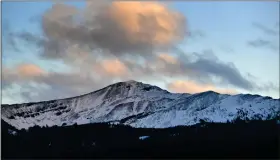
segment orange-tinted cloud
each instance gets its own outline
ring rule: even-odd
[[[160,57],[158,58],[166,62],[167,63],[174,64],[178,63],[177,59],[174,57],[167,54],[161,54],[157,57]]]
[[[48,72],[36,65],[32,64],[23,63],[13,67],[9,67],[3,66],[2,71],[2,80],[1,78],[2,84],[2,88],[5,88],[10,86],[13,84],[27,84],[32,81],[45,77],[46,77]]]
[[[46,58],[62,58],[69,55],[64,52],[68,49],[67,48],[73,45],[77,45],[86,52],[99,51],[103,54],[111,54],[119,56],[125,54],[136,55],[149,55],[155,50],[171,47],[179,41],[184,40],[186,33],[186,21],[184,15],[176,11],[171,9],[159,2],[139,2],[129,1],[123,2],[116,1],[112,2],[87,2],[86,7],[82,10],[66,4],[54,4],[51,9],[44,13],[42,19],[42,27],[45,37],[39,40],[39,45],[43,45],[43,52],[42,56]]]
[[[184,24],[180,22],[185,22],[184,17],[180,14],[169,9],[161,3],[153,2],[129,2],[113,2],[109,8],[108,12],[110,16],[126,33],[129,37],[132,42],[140,43],[141,42],[148,42],[156,44],[162,44],[160,45],[168,44],[178,39],[182,38],[183,33],[180,33],[185,30],[179,27],[184,26]]]
[[[43,70],[43,69],[36,65],[32,64],[20,64],[22,65],[18,65],[16,68],[16,72],[21,76],[29,77],[38,76],[42,75],[46,73],[47,72]]]
[[[120,60],[116,59],[106,59],[108,60],[104,60],[99,64],[94,66],[95,70],[100,74],[103,74],[111,76],[122,76],[127,74],[128,73],[128,69]]]
[[[191,81],[186,81],[179,80],[172,82],[168,84],[168,89],[172,91],[172,92],[183,93],[197,93],[207,91],[213,91],[224,94],[237,94],[237,91],[233,89],[226,89],[216,88],[215,86],[211,85],[199,84],[195,82]]]

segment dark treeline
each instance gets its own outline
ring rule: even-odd
[[[279,126],[275,119],[266,121],[258,120],[249,121],[239,120],[229,123],[210,123],[201,121],[201,123],[193,126],[180,126],[172,128],[160,129],[149,129],[133,128],[128,126],[107,124],[108,123],[79,125],[45,128],[35,127],[31,128],[27,131],[23,130],[12,132],[16,130],[2,120],[2,158],[96,158],[188,158],[279,158]],[[143,140],[138,138],[142,136],[150,136]]]

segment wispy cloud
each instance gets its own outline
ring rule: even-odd
[[[279,50],[279,27],[274,27],[274,26],[270,27],[268,27],[262,24],[256,23],[251,24],[256,28],[260,30],[265,36],[263,36],[260,38],[253,40],[248,41],[248,45],[257,48],[266,48],[277,52],[278,54]],[[277,26],[277,23],[274,25]]]
[[[269,40],[260,39],[256,39],[256,40],[249,41],[248,44],[253,47],[258,48],[266,48],[270,49],[274,51],[279,51],[279,45],[276,44],[277,42]]]
[[[197,40],[204,38],[206,38],[206,33],[200,30],[189,30],[187,33],[188,39]]]
[[[279,36],[279,27],[278,29],[273,27],[270,28],[262,24],[254,22],[252,25],[263,32],[264,33],[271,36]],[[274,24],[277,26],[277,23]]]

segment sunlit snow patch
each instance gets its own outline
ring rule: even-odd
[[[10,133],[8,134],[15,135],[17,134],[17,132],[9,129],[8,131]]]
[[[142,140],[149,138],[149,136],[140,136],[139,139]]]

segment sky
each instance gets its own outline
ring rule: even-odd
[[[17,2],[2,2],[2,103],[12,104],[17,103],[42,101],[81,95],[120,81],[134,80],[158,86],[171,92],[182,93],[196,93],[211,90],[219,93],[232,94],[256,94],[279,98],[279,2],[264,1],[260,2],[226,2],[208,2],[204,1],[194,2],[144,2],[98,1],[93,2],[75,1],[61,3],[47,2]]]

